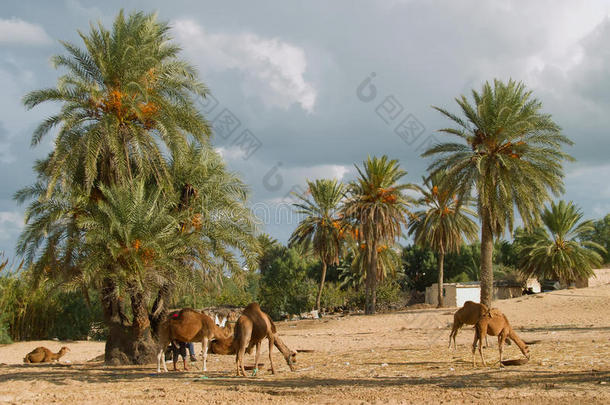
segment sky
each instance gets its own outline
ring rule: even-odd
[[[251,190],[250,204],[260,220],[260,229],[285,242],[299,219],[290,212],[291,192],[304,192],[307,179],[332,178],[348,181],[356,176],[354,164],[361,165],[368,155],[386,155],[399,161],[409,182],[420,182],[430,161],[419,156],[429,145],[450,139],[436,131],[450,124],[430,106],[440,106],[457,113],[455,97],[480,88],[486,80],[513,78],[524,82],[575,145],[566,149],[577,161],[565,165],[565,194],[559,198],[576,201],[588,219],[597,219],[610,212],[610,135],[610,19],[610,1],[449,1],[414,0],[360,1],[233,1],[229,2],[173,1],[67,1],[25,1],[1,3],[0,10],[0,238],[0,251],[13,258],[16,241],[24,225],[23,208],[13,201],[14,192],[34,181],[32,164],[52,150],[53,135],[34,148],[30,147],[31,134],[38,123],[58,109],[58,105],[43,105],[27,111],[20,99],[31,90],[54,86],[60,73],[49,62],[51,56],[63,53],[60,40],[82,45],[78,33],[98,21],[109,27],[119,10],[157,12],[160,19],[170,22],[172,38],[183,48],[183,57],[198,68],[201,80],[210,88],[212,97],[199,104],[214,128],[213,144],[224,157],[230,169],[239,173]]]

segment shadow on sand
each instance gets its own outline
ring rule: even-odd
[[[267,375],[254,378],[243,378],[235,377],[229,372],[206,372],[206,379],[199,379],[200,374],[196,372],[178,373],[171,372],[157,374],[152,367],[108,367],[100,365],[75,364],[71,366],[59,365],[30,366],[24,365],[0,367],[0,383],[15,381],[30,381],[41,380],[62,386],[71,381],[79,381],[85,383],[110,383],[114,381],[162,380],[175,381],[195,380],[203,387],[229,388],[237,385],[251,387],[264,390],[289,389],[305,389],[323,386],[338,387],[369,387],[434,386],[442,388],[503,388],[541,385],[547,388],[569,384],[597,384],[601,381],[610,381],[610,371],[556,371],[516,370],[482,368],[463,374],[457,374],[416,377],[347,377],[343,378],[300,376],[282,370],[278,377]],[[405,362],[392,365],[418,365],[430,367],[447,362]],[[591,390],[590,386],[578,387],[584,390]]]

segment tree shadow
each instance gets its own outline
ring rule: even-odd
[[[557,326],[535,327],[525,327],[517,328],[518,331],[523,332],[537,332],[560,331],[573,331],[577,332],[600,331],[610,331],[610,326],[603,326],[591,327],[571,325],[555,325]]]
[[[193,380],[205,387],[233,387],[237,385],[252,387],[263,390],[294,389],[313,389],[320,386],[341,387],[375,387],[380,388],[406,386],[431,386],[443,388],[465,388],[474,389],[523,387],[541,385],[548,389],[568,384],[597,384],[601,381],[610,381],[610,370],[570,371],[553,371],[508,369],[478,368],[464,374],[437,375],[420,377],[389,376],[369,377],[336,377],[297,375],[283,371],[277,376],[265,375],[253,378],[235,377],[232,372],[206,372],[206,377],[202,379],[199,372],[179,372],[157,373],[150,366],[142,367],[115,367],[76,365],[69,367],[59,367],[55,365],[46,365],[41,367],[11,366],[15,371],[0,375],[0,383],[19,381],[44,381],[58,385],[65,385],[70,382],[77,381],[90,384],[123,381],[152,381],[156,380],[177,381]],[[444,362],[397,362],[390,365],[425,366],[436,367],[450,363]],[[591,386],[582,386],[582,390],[590,390]],[[468,363],[462,360],[457,363]]]

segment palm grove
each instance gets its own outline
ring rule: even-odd
[[[230,171],[210,144],[211,129],[195,103],[209,93],[193,66],[179,57],[180,48],[169,40],[169,26],[150,13],[119,14],[110,30],[99,24],[80,36],[85,48],[64,42],[65,54],[52,58],[55,66],[64,70],[55,87],[34,91],[23,97],[27,109],[52,101],[60,106],[59,112],[41,122],[31,138],[34,146],[52,131],[57,132],[52,152],[34,165],[38,181],[16,193],[16,200],[27,204],[25,228],[17,245],[33,284],[54,280],[70,291],[97,292],[107,330],[106,362],[143,364],[153,359],[155,326],[165,316],[174,291],[202,279],[219,285],[227,276],[244,281],[259,267],[263,283],[259,293],[271,313],[278,294],[272,283],[300,283],[298,276],[283,277],[282,268],[298,271],[303,256],[319,264],[315,306],[320,309],[328,270],[342,269],[343,285],[364,289],[365,313],[374,313],[379,282],[406,268],[405,259],[429,250],[438,266],[439,302],[441,306],[444,261],[463,253],[466,241],[476,244],[480,221],[480,261],[474,264],[474,279],[481,279],[481,302],[489,305],[492,298],[494,248],[505,233],[512,233],[516,212],[526,228],[517,230],[514,246],[522,252],[518,266],[524,273],[571,280],[590,274],[606,252],[594,236],[596,229],[573,204],[560,202],[541,212],[539,208],[563,191],[563,161],[571,159],[561,148],[571,143],[522,83],[494,81],[468,97],[457,98],[460,114],[436,108],[455,125],[442,130],[455,140],[433,146],[422,155],[434,158],[421,186],[406,184],[400,163],[387,157],[369,157],[357,168],[357,179],[345,185],[334,179],[312,180],[294,208],[303,217],[290,239],[290,252],[265,235],[256,236],[255,219],[247,206],[248,188]],[[398,243],[409,233],[417,246],[401,252]],[[412,288],[419,271],[410,266]]]

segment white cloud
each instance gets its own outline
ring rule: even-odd
[[[41,26],[13,17],[9,19],[0,19],[0,44],[12,44],[35,45],[44,45],[52,43],[52,40]]]
[[[174,21],[174,33],[179,43],[183,44],[184,50],[188,53],[191,60],[200,61],[200,69],[218,71],[237,70],[245,74],[248,80],[244,84],[244,91],[250,95],[260,96],[266,105],[288,109],[292,104],[297,103],[307,112],[312,112],[315,105],[317,93],[314,87],[304,79],[304,75],[307,68],[307,61],[305,52],[302,48],[276,38],[263,38],[251,33],[237,34],[214,34],[206,32],[203,27],[190,19]]]
[[[17,211],[0,211],[0,241],[10,241],[11,239],[16,240],[21,230],[24,226],[24,218],[22,213]]]
[[[245,151],[238,147],[219,147],[215,148],[216,152],[220,154],[225,160],[230,160],[243,159],[245,155]]]

